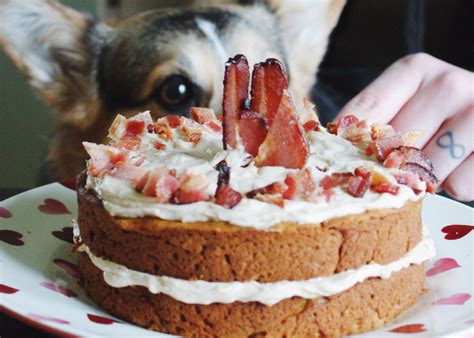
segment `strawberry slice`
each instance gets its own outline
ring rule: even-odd
[[[287,188],[282,195],[284,199],[294,199],[303,196],[307,193],[311,192],[315,190],[315,186],[309,169],[307,168],[301,170],[297,173],[291,173],[286,176],[284,183],[286,184]]]
[[[178,188],[178,180],[172,172],[163,168],[159,168],[148,172],[140,179],[136,185],[135,189],[139,191],[148,196],[156,197],[158,203],[167,203],[171,198]]]
[[[191,107],[190,110],[191,116],[193,120],[201,124],[203,124],[210,121],[217,121],[217,117],[216,117],[213,109],[209,108],[195,107]]]
[[[283,66],[280,61],[271,58],[263,62],[256,64],[253,69],[252,78],[250,110],[261,114],[266,120],[268,126],[271,126],[280,104],[284,91],[288,89],[288,81]]]
[[[282,166],[288,168],[302,168],[306,163],[309,152],[309,148],[301,128],[298,121],[293,103],[287,91],[285,90],[276,114],[266,136],[265,140],[260,147],[255,161],[258,166]]]
[[[242,199],[242,195],[238,192],[232,189],[229,184],[230,178],[230,169],[227,164],[224,160],[217,164],[216,168],[219,172],[218,177],[218,185],[216,190],[215,195],[216,204],[223,206],[225,208],[230,209],[236,206]]]
[[[245,56],[239,54],[228,60],[225,66],[224,85],[223,101],[222,105],[223,123],[223,143],[224,149],[227,149],[227,145],[235,149],[237,145],[237,135],[239,122],[248,94],[250,76],[248,62]]]

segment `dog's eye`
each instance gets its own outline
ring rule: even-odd
[[[161,106],[172,113],[184,115],[188,114],[188,111],[191,106],[196,103],[195,90],[193,85],[186,77],[179,75],[171,75],[160,81],[155,91],[155,98]]]

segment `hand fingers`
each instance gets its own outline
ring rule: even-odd
[[[420,87],[429,77],[437,75],[437,72],[423,72],[422,70],[427,68],[444,70],[445,63],[425,54],[414,54],[406,57],[396,62],[388,68],[375,80],[367,87],[344,106],[338,116],[352,114],[361,119],[365,119],[372,123],[386,124],[391,120],[411,97],[417,92]]]
[[[470,156],[459,165],[449,176],[446,180],[444,184],[444,188],[449,195],[456,199],[464,201],[474,201],[474,154],[470,154]]]
[[[472,126],[474,126],[474,105],[471,105],[469,108],[447,120],[428,143],[423,150],[432,160],[435,174],[441,183],[445,180],[452,171],[465,159],[473,152],[473,139]]]
[[[440,127],[445,120],[457,113],[462,111],[471,104],[474,93],[469,91],[469,88],[474,88],[474,75],[467,71],[463,70],[445,72],[430,81],[428,85],[419,91],[409,100],[392,120],[390,123],[398,132],[417,131],[421,131],[423,135],[418,144],[419,147],[423,147]]]

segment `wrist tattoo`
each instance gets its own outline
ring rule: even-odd
[[[454,133],[451,131],[447,131],[447,132],[439,136],[436,142],[437,146],[444,149],[449,149],[450,155],[453,159],[459,159],[464,157],[465,153],[465,147],[461,144],[456,143],[454,139]]]

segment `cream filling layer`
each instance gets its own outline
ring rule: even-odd
[[[282,281],[270,283],[260,283],[255,281],[241,282],[211,282],[199,280],[191,281],[165,276],[157,276],[133,270],[108,260],[95,256],[85,244],[80,245],[79,250],[87,253],[93,264],[102,271],[104,279],[110,286],[118,288],[130,286],[144,286],[153,294],[162,293],[184,303],[208,305],[214,303],[221,303],[228,304],[236,301],[245,302],[257,302],[268,305],[272,305],[289,298],[296,296],[306,299],[312,299],[320,297],[327,297],[342,292],[371,277],[388,278],[394,273],[413,264],[420,264],[434,257],[435,253],[434,245],[427,229],[424,227],[422,240],[410,251],[398,260],[385,265],[375,264],[368,264],[356,269],[348,270],[329,276],[297,281]]]

